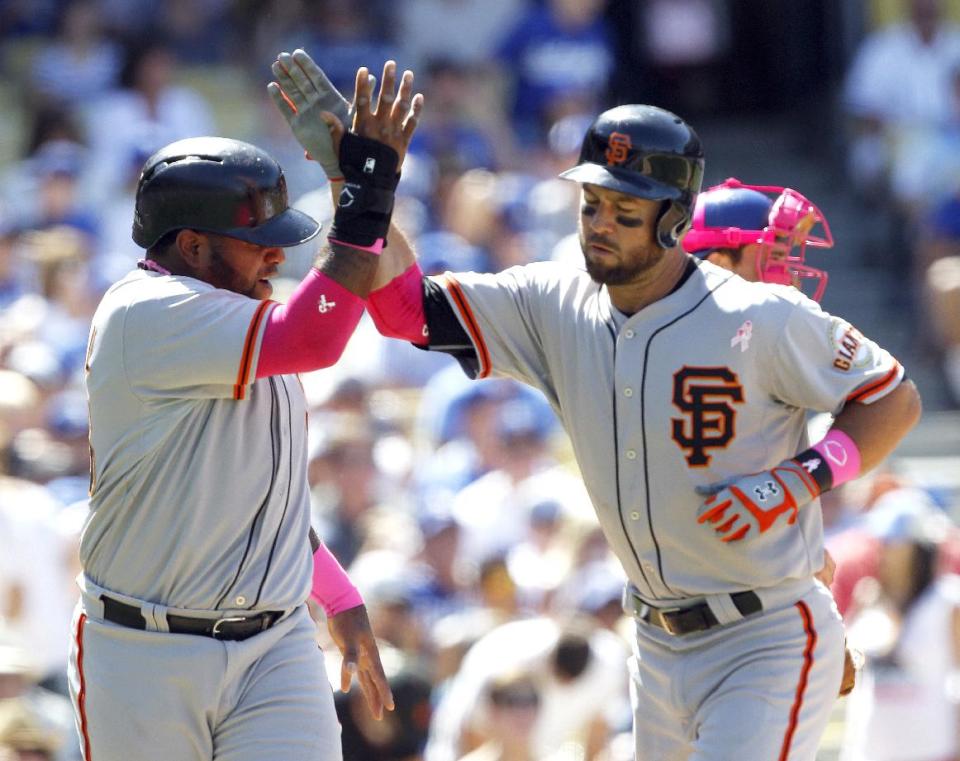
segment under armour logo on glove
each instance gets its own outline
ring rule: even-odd
[[[768,481],[764,484],[759,485],[754,488],[754,492],[759,500],[765,503],[768,497],[775,496],[779,493],[775,484],[771,481]]]
[[[709,486],[697,487],[697,492],[709,496],[699,509],[697,523],[712,528],[719,539],[727,543],[755,537],[768,531],[786,514],[786,525],[792,525],[796,522],[801,506],[813,500],[821,492],[816,482],[795,460],[786,460],[770,470],[737,478]]]

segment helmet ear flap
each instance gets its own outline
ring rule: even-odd
[[[656,233],[658,246],[667,249],[677,246],[682,236],[687,230],[691,223],[691,216],[690,209],[674,201],[664,201],[657,220]]]

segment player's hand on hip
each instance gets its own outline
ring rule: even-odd
[[[772,468],[759,473],[747,475],[708,486],[697,487],[696,491],[702,495],[709,495],[698,511],[698,523],[713,531],[720,541],[729,542],[753,539],[777,525],[793,525],[796,521],[800,508],[819,495],[819,488],[814,480],[798,462],[787,460]]]
[[[835,576],[836,568],[836,561],[828,550],[824,549],[824,565],[818,572],[814,574],[814,577],[828,588],[832,585]]]
[[[366,67],[359,68],[356,75],[352,131],[358,135],[375,140],[392,148],[398,155],[398,166],[402,164],[408,147],[420,118],[423,106],[423,94],[413,94],[414,75],[410,70],[404,71],[398,89],[396,64],[393,60],[385,62],[378,94],[374,93],[376,81],[369,73]]]
[[[295,136],[309,157],[317,161],[331,180],[339,179],[342,175],[338,160],[340,138],[350,122],[350,104],[334,86],[322,70],[304,50],[298,49],[291,53],[281,52],[271,67],[276,80],[268,85],[268,91],[281,114],[285,117]]]
[[[394,710],[394,699],[382,665],[376,640],[373,634],[365,606],[360,605],[334,615],[328,619],[328,629],[343,658],[341,669],[341,692],[348,692],[352,682],[352,676],[356,675],[369,710],[376,719],[382,719],[384,709]]]

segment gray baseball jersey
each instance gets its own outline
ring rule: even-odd
[[[674,292],[628,318],[612,306],[607,290],[578,268],[541,262],[492,274],[449,274],[436,279],[474,347],[480,377],[492,373],[510,376],[539,388],[549,399],[565,427],[604,532],[640,595],[650,601],[665,601],[775,586],[791,579],[807,579],[822,566],[822,521],[818,503],[804,507],[791,530],[771,531],[748,542],[724,544],[695,520],[702,499],[693,488],[734,476],[766,469],[806,448],[806,410],[836,413],[849,401],[869,403],[889,393],[903,379],[903,369],[893,357],[840,318],[830,316],[796,290],[748,282],[704,261]]]
[[[305,463],[306,409],[303,390],[295,375],[253,379],[270,302],[258,301],[188,278],[136,270],[110,288],[94,315],[89,344],[87,383],[91,414],[91,516],[82,536],[81,558],[86,576],[98,586],[130,597],[187,610],[287,610],[303,603],[310,589],[309,502]]]

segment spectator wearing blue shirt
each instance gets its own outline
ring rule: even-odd
[[[521,141],[528,144],[536,141],[550,123],[567,114],[597,111],[604,98],[614,66],[613,40],[611,30],[603,15],[605,0],[547,0],[546,5],[533,7],[516,25],[499,47],[498,58],[515,82],[512,110]]]

